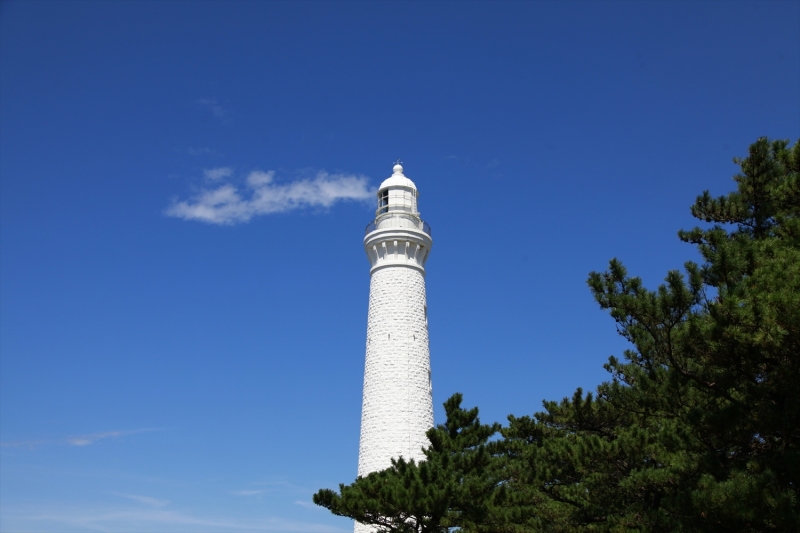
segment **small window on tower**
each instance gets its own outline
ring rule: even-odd
[[[379,193],[379,213],[384,213],[388,212],[389,194],[388,189]]]

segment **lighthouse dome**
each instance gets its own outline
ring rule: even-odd
[[[403,173],[403,168],[400,164],[396,164],[393,168],[393,175],[388,178],[381,183],[379,190],[385,189],[391,187],[406,187],[415,190],[417,189],[413,181],[406,177]]]

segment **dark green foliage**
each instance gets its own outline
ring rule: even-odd
[[[448,423],[429,432],[432,445],[419,465],[398,462],[390,469],[341,487],[341,496],[326,490],[315,495],[315,502],[359,521],[383,525],[385,531],[445,531],[455,526],[466,532],[767,531],[800,531],[800,263],[800,143],[760,139],[750,147],[749,157],[735,160],[740,166],[736,191],[717,199],[704,192],[692,207],[692,215],[712,225],[678,233],[681,240],[698,245],[704,264],[685,263],[685,273],[670,271],[656,292],[645,289],[639,278],[629,276],[620,261],[612,260],[606,273],[591,272],[588,284],[601,308],[610,311],[620,334],[633,344],[622,360],[612,357],[605,366],[612,376],[592,394],[576,393],[560,402],[545,402],[543,411],[527,417],[511,417],[499,440],[487,441],[497,427],[477,425],[477,410],[461,410],[459,394],[447,402]],[[399,487],[375,500],[368,499],[378,487]]]
[[[351,517],[360,522],[375,525],[378,531],[430,533],[444,531],[449,527],[462,527],[480,523],[487,518],[486,506],[481,503],[490,497],[496,485],[488,468],[491,458],[487,448],[488,439],[500,429],[498,424],[487,426],[480,423],[477,409],[465,410],[460,407],[462,396],[457,393],[444,404],[448,422],[427,431],[431,446],[425,450],[426,460],[417,464],[412,460],[407,463],[404,459],[392,460],[392,468],[360,478],[351,486],[340,485],[340,494],[325,488],[314,495],[313,501],[339,515]]]

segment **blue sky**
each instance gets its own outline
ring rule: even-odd
[[[722,195],[732,188],[737,157],[759,136],[796,139],[800,136],[800,2],[27,2],[0,3],[0,530],[6,532],[345,532],[352,524],[310,504],[313,491],[355,479],[369,276],[361,239],[375,208],[371,193],[399,158],[421,192],[420,208],[435,238],[426,273],[436,420],[443,421],[441,403],[457,390],[490,421],[537,411],[543,399],[561,399],[579,386],[590,389],[607,377],[601,364],[626,348],[612,321],[594,303],[584,281],[617,256],[651,288],[697,253],[676,238],[676,230],[694,225],[688,207],[703,189]]]

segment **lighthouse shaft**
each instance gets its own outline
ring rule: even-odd
[[[428,337],[426,318],[426,299],[424,277],[419,270],[402,266],[383,268],[373,273],[370,286],[370,291],[358,474],[363,475],[389,467],[391,458],[422,459],[421,449],[429,444],[425,433],[433,424]]]

